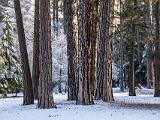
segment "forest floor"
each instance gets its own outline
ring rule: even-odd
[[[0,101],[0,120],[160,120],[160,98],[154,98],[153,95],[153,90],[149,90],[145,89],[143,90],[137,91],[137,96],[133,97],[129,97],[127,92],[122,93],[117,90],[119,89],[114,89],[114,96],[115,102],[109,103],[105,103],[101,101],[95,101],[95,105],[84,106],[80,105],[75,105],[75,101],[67,101],[67,94],[54,94],[54,98],[57,108],[49,109],[37,109],[36,104],[36,100],[34,105],[23,106],[22,103],[22,97],[6,98],[1,98]]]

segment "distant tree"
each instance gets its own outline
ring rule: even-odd
[[[16,17],[17,28],[18,34],[19,44],[20,50],[20,54],[22,66],[23,76],[23,84],[24,88],[23,103],[25,105],[33,104],[34,103],[34,99],[32,86],[31,73],[30,75],[29,63],[27,50],[26,45],[25,36],[23,22],[21,10],[20,1],[18,0],[14,0],[14,4]]]
[[[40,0],[40,72],[39,85],[38,108],[44,108],[42,109],[49,108],[55,107],[54,106],[53,95],[52,72],[52,56],[51,39],[51,26],[50,9],[50,1],[46,0]]]

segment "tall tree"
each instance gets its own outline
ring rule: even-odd
[[[77,38],[78,40],[77,34],[78,36],[77,29],[78,31],[77,24],[77,0],[65,0],[66,3],[65,4],[67,9],[65,9],[66,11],[65,10],[66,16],[66,28],[67,42],[67,46],[68,62],[68,100],[76,100],[76,73],[77,57]]]
[[[121,13],[123,12],[123,1],[121,0],[119,2],[120,8],[119,12],[120,10],[120,31],[121,31],[120,34],[120,91],[124,92],[124,45],[123,32],[121,30],[122,30],[122,26],[123,20]]]
[[[133,0],[135,1],[130,1],[128,5],[131,7],[133,7],[132,11],[133,10],[134,11],[131,17],[130,22],[131,20],[130,26],[130,30],[128,31],[129,37],[129,41],[130,39],[129,44],[129,49],[130,53],[129,62],[129,69],[128,74],[129,86],[128,84],[129,88],[129,96],[136,96],[135,89],[135,67],[134,58],[135,48],[134,48],[136,36],[136,29],[137,17],[136,19],[137,15],[136,17],[137,13],[137,4],[138,6],[137,0]],[[132,6],[133,5],[135,6]]]
[[[147,16],[146,20],[147,28],[147,40],[148,38],[147,43],[147,87],[149,88],[153,88],[154,82],[154,71],[153,60],[153,56],[152,58],[153,54],[153,43],[152,28],[152,0],[146,0],[147,8]]]
[[[29,63],[27,50],[26,45],[25,36],[23,22],[21,11],[20,1],[18,0],[14,0],[14,5],[15,9],[16,19],[17,27],[18,35],[20,50],[20,54],[22,66],[23,74],[23,84],[24,88],[23,103],[25,105],[33,104],[34,103],[34,99],[32,86],[31,73],[30,75]]]
[[[39,71],[40,73],[39,66],[39,0],[35,0],[35,7],[34,22],[34,36],[33,51],[33,65],[32,72],[33,88],[34,98],[37,99],[38,99],[38,92],[39,76]]]
[[[110,27],[110,26],[112,22],[111,18],[111,14],[112,6],[114,9],[114,2],[110,0],[101,0],[100,3],[100,39],[104,39],[104,43],[102,44],[105,44],[104,59],[104,65],[103,69],[104,73],[103,88],[103,93],[102,100],[107,102],[108,101],[112,101],[115,99],[113,99],[112,82],[112,40],[110,36],[112,32],[110,31],[112,31]]]
[[[135,79],[134,64],[134,40],[131,40],[130,45],[130,52],[129,67],[129,71],[128,75],[129,83],[129,96],[136,96],[135,89]],[[136,27],[134,25],[133,23],[133,27]],[[131,28],[134,29],[136,28]],[[134,34],[134,31],[133,32]]]
[[[156,34],[155,49],[155,57],[154,61],[155,73],[155,89],[154,96],[156,97],[160,97],[160,72],[159,74],[160,68],[160,61],[159,63],[160,57],[160,34],[159,36],[160,32],[160,3],[158,0],[156,3]]]
[[[92,0],[79,0],[79,5],[78,28],[79,31],[78,36],[78,83],[79,81],[78,89],[78,93],[77,104],[81,104],[86,105],[94,104],[93,99],[93,94],[90,92],[92,92],[91,83],[91,76],[90,78],[91,72],[91,62],[90,64],[91,58],[91,52],[90,54],[91,46],[91,23],[92,5]]]
[[[95,95],[96,78],[96,57],[97,43],[98,39],[99,25],[98,27],[99,23],[99,0],[94,0],[92,4],[93,7],[92,12],[92,34],[91,49],[91,78],[92,94]]]
[[[105,15],[103,18],[102,20],[102,14],[104,15],[106,14],[101,13],[105,11],[103,9],[102,11],[102,6],[101,4],[100,16],[101,14],[100,18],[101,16],[100,23],[100,35],[98,41],[97,52],[97,56],[96,71],[96,75],[97,85],[96,90],[95,99],[102,99],[103,93],[103,88],[104,72],[104,60],[105,50],[105,46],[104,41],[105,43],[105,37],[103,40],[103,35],[106,35],[101,33],[106,32],[107,28],[104,29],[106,31],[103,31],[103,24],[102,26],[103,23],[101,22],[105,21],[104,19],[108,20],[107,19]],[[101,2],[102,4],[102,1]]]
[[[100,3],[100,31],[97,52],[97,70],[96,74],[97,82],[97,86],[96,90],[95,99],[101,99],[104,101],[113,101],[112,83],[112,38],[109,36],[112,34],[112,30],[113,30],[111,26],[113,22],[113,17],[114,11],[112,15],[111,9],[112,10],[114,10],[114,5],[115,1],[107,0],[101,0]]]
[[[43,108],[43,109],[47,108],[51,108],[54,107],[53,95],[52,72],[52,56],[51,39],[51,27],[50,10],[50,1],[48,0],[40,0],[40,35],[40,71],[39,88],[39,93],[38,104],[38,108]]]

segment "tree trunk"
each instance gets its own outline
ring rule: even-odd
[[[34,22],[34,36],[33,51],[33,65],[32,72],[33,88],[34,98],[37,99],[38,99],[38,92],[39,76],[39,71],[40,73],[39,66],[39,0],[35,0],[35,7]]]
[[[135,89],[135,79],[134,66],[134,42],[132,41],[130,45],[130,54],[129,67],[129,73],[128,77],[129,81],[129,96],[136,96]]]
[[[102,99],[103,93],[103,88],[104,72],[104,64],[105,48],[105,40],[104,35],[106,34],[101,34],[106,32],[106,25],[104,30],[103,28],[104,26],[103,27],[103,22],[104,22],[106,18],[107,21],[107,17],[106,16],[104,17],[102,15],[104,11],[104,7],[102,10],[102,4],[101,6],[101,10],[100,14],[101,12],[100,25],[100,35],[98,41],[97,52],[97,56],[96,71],[96,76],[97,84],[95,98],[96,99],[98,100],[99,98],[99,100]],[[103,19],[101,18],[103,17]]]
[[[159,0],[156,4],[156,39],[155,44],[156,42],[155,47],[155,57],[154,61],[155,75],[155,86],[154,97],[160,97],[160,72],[159,74],[160,70],[160,61],[159,63],[160,59],[160,34],[159,36],[160,32],[160,4]]]
[[[90,54],[91,48],[91,23],[92,1],[90,0],[79,0],[79,18],[78,25],[79,29],[78,44],[78,80],[79,80],[77,104],[81,104],[86,105],[94,104],[93,99],[91,83],[91,52]]]
[[[16,19],[17,27],[18,35],[20,50],[21,62],[22,64],[23,78],[24,93],[23,98],[23,104],[26,105],[32,104],[34,103],[34,99],[32,86],[31,73],[30,75],[29,63],[27,50],[26,45],[24,30],[23,21],[21,11],[20,1],[18,0],[14,0],[14,5],[15,9]]]
[[[124,76],[124,66],[123,68],[124,64],[124,45],[123,32],[120,32],[120,91],[123,92],[124,92],[125,83]],[[120,13],[123,12],[122,9],[122,0],[120,0]],[[120,15],[120,25],[122,25],[123,21],[121,14]],[[122,30],[122,26],[120,26],[120,30]]]
[[[131,25],[131,31],[129,31],[130,39],[130,53],[129,66],[128,81],[129,79],[128,83],[129,81],[129,96],[136,96],[135,89],[135,75],[134,66],[135,68],[134,63],[134,47],[136,36],[136,27],[137,19],[134,19],[130,22],[132,22]],[[134,5],[135,7],[133,9],[135,13],[136,16],[137,8],[137,0],[134,0]]]
[[[101,0],[100,3],[101,16],[102,24],[100,21],[100,27],[102,30],[100,35],[101,35],[104,37],[100,39],[105,39],[104,45],[105,43],[105,48],[104,65],[104,70],[103,68],[104,73],[103,88],[103,95],[102,100],[106,102],[110,101],[114,101],[113,97],[112,84],[112,37],[111,39],[112,30],[113,30],[111,26],[113,23],[113,19],[110,17],[114,17],[111,15],[112,11],[110,10],[114,10],[114,1],[108,0],[109,1],[103,0]]]
[[[153,58],[153,43],[152,28],[152,0],[148,0],[146,1],[147,3],[148,9],[147,14],[147,18],[146,22],[147,26],[147,39],[148,37],[147,46],[147,87],[149,88],[153,88],[154,82],[154,73]]]
[[[40,0],[40,71],[39,88],[39,93],[38,104],[38,108],[44,108],[42,109],[48,108],[52,108],[54,105],[53,97],[52,76],[52,56],[51,39],[51,29],[50,12],[50,1],[46,0]]]
[[[66,12],[66,28],[67,42],[67,46],[68,62],[68,100],[76,100],[76,71],[77,59],[76,55],[77,57],[77,38],[78,40],[77,35],[78,35],[77,30],[78,30],[77,25],[77,0],[68,0],[64,1],[66,2],[66,9],[67,7],[65,14]]]
[[[93,4],[92,19],[92,34],[91,49],[91,78],[92,94],[95,95],[96,79],[96,51],[97,47],[96,44],[97,46],[98,36],[98,30],[99,32],[98,26],[99,20],[98,15],[99,9],[98,5],[99,7],[99,0],[95,0],[95,2]]]
[[[138,65],[141,66],[142,64],[142,56],[143,55],[142,51],[143,53],[142,48],[142,41],[141,41],[139,32],[140,32],[138,25],[136,28],[136,37],[137,45],[138,49],[137,47],[138,57]],[[140,71],[138,74],[138,82],[142,85],[144,85],[144,81],[142,75],[142,74]]]

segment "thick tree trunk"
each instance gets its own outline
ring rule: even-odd
[[[146,22],[147,26],[147,36],[148,40],[147,45],[147,87],[149,88],[153,88],[154,84],[154,73],[153,58],[153,43],[152,28],[152,0],[148,0],[146,1],[147,3],[148,9],[147,14],[147,18]]]
[[[32,104],[34,103],[34,99],[32,86],[31,73],[30,75],[29,63],[27,51],[25,38],[24,29],[22,16],[21,11],[20,1],[18,0],[14,0],[14,5],[15,9],[16,19],[17,27],[18,35],[20,50],[21,62],[22,64],[23,78],[24,93],[23,98],[23,104],[26,105]]]
[[[52,56],[51,39],[51,29],[50,12],[50,1],[46,0],[40,0],[40,71],[39,88],[39,93],[38,104],[38,108],[44,108],[42,109],[48,108],[52,108],[54,105],[53,97],[52,76]]]
[[[160,61],[159,63],[160,59],[160,34],[159,36],[160,32],[160,3],[159,0],[156,4],[156,37],[155,52],[155,58],[154,62],[155,74],[155,88],[154,97],[160,97]]]
[[[78,25],[79,29],[78,44],[78,80],[79,80],[77,104],[81,104],[86,105],[94,104],[93,99],[92,89],[91,84],[91,52],[90,54],[91,46],[91,17],[92,5],[92,1],[90,0],[79,0],[79,18]]]
[[[32,72],[33,88],[34,98],[37,99],[38,99],[38,92],[39,76],[39,71],[40,73],[39,66],[39,0],[35,0],[35,8],[34,23],[34,36],[33,51],[33,65]]]
[[[104,7],[103,9],[101,4],[101,9],[100,14],[101,12],[100,25],[100,33],[98,41],[97,52],[97,56],[96,71],[96,77],[97,83],[96,90],[95,99],[102,99],[103,93],[103,88],[104,72],[104,64],[105,48],[105,40],[104,35],[106,34],[102,34],[106,32],[106,25],[104,30],[103,28],[104,27],[103,24],[104,26],[103,22],[105,21],[105,18],[107,21],[107,17],[105,16],[103,17],[102,15],[104,11]]]
[[[112,40],[110,36],[112,33],[112,29],[110,25],[112,24],[112,20],[114,20],[109,18],[112,16],[111,11],[111,9],[114,9],[114,1],[111,2],[110,0],[101,0],[100,3],[100,34],[98,43],[97,58],[97,75],[96,73],[97,81],[97,85],[95,99],[101,99],[104,101],[113,101],[112,83]]]
[[[100,23],[100,24],[102,31],[101,35],[103,35],[103,38],[100,39],[105,39],[104,45],[105,43],[105,48],[104,65],[104,72],[103,89],[103,95],[102,100],[106,102],[115,100],[113,99],[112,82],[112,37],[111,39],[112,30],[113,30],[111,26],[113,24],[113,20],[114,19],[110,18],[114,16],[110,13],[113,12],[110,10],[114,10],[114,1],[108,0],[109,1],[103,0],[101,0],[100,3],[101,17],[102,23]],[[107,30],[104,30],[105,29]]]
[[[65,14],[66,12],[66,28],[67,42],[67,46],[68,62],[68,100],[76,100],[76,73],[77,57],[77,41],[78,37],[77,34],[78,36],[77,29],[78,31],[77,24],[77,0],[68,0],[64,1],[66,2],[66,9],[67,7]]]

